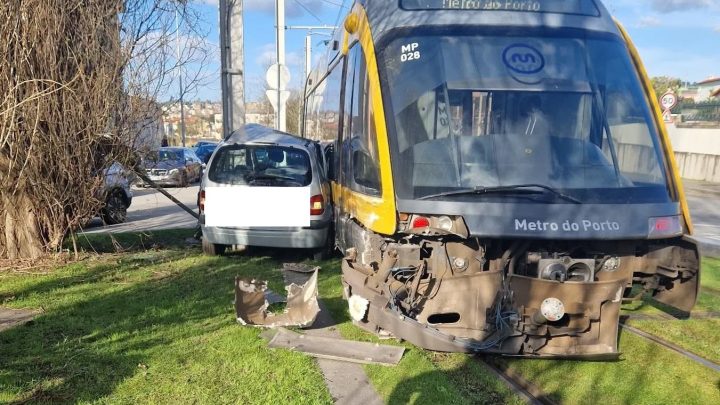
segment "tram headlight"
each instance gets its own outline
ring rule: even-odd
[[[446,216],[440,216],[437,220],[438,228],[449,232],[453,229],[453,224],[454,222],[450,217]]]
[[[412,233],[435,234],[449,233],[464,237],[468,237],[469,234],[467,226],[462,217],[458,216],[414,214],[400,212],[398,215],[398,230]]]
[[[616,257],[617,256],[613,256],[608,258],[604,261],[602,268],[603,271],[610,272],[616,271],[620,266],[620,258]]]
[[[538,324],[543,324],[547,322],[555,322],[560,320],[565,314],[565,310],[564,305],[562,301],[554,297],[549,297],[542,301],[539,311],[535,313],[533,317],[533,321]]]

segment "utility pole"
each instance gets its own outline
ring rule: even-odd
[[[186,128],[185,124],[184,103],[183,73],[182,61],[181,63],[180,61],[181,54],[180,49],[180,39],[179,35],[180,31],[179,26],[179,19],[178,10],[176,7],[175,12],[176,34],[176,59],[178,64],[179,90],[180,114],[180,120],[181,138],[182,146],[185,147],[186,145]]]
[[[286,131],[286,111],[285,104],[283,101],[284,84],[281,78],[281,73],[285,64],[285,0],[276,0],[276,28],[277,62],[278,66],[277,73],[277,81],[276,92],[277,98],[276,121],[276,129],[282,131]]]
[[[223,138],[229,136],[232,132],[241,128],[245,123],[244,78],[244,42],[243,19],[243,0],[220,0],[219,4],[221,55],[221,79],[223,114]]]
[[[312,31],[308,31],[306,35],[305,42],[305,69],[303,78],[306,83],[309,76],[312,69]]]
[[[338,27],[326,25],[314,26],[309,26],[299,25],[297,26],[286,26],[285,29],[288,30],[306,30],[305,47],[305,69],[304,80],[306,81],[311,71],[312,67],[312,35],[332,36],[329,33],[313,32],[316,30],[334,30]]]

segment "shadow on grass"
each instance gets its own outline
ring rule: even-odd
[[[36,283],[14,293],[20,298],[40,293],[47,304],[47,312],[30,324],[0,333],[0,383],[5,395],[12,395],[17,403],[32,402],[72,402],[100,400],[113,392],[117,385],[142,370],[143,363],[153,350],[160,350],[178,340],[206,334],[235,323],[232,310],[233,280],[236,275],[251,277],[273,273],[267,270],[279,267],[278,261],[268,258],[229,257],[225,258],[208,258],[196,264],[171,271],[160,279],[142,267],[135,267],[133,262],[95,266],[84,271],[78,270],[66,277],[62,275]],[[169,262],[188,252],[172,251],[163,259]],[[128,283],[124,277],[135,278]]]
[[[398,384],[388,397],[387,403],[394,404],[416,403],[423,404],[445,403],[455,396],[471,404],[511,404],[522,403],[521,399],[504,386],[504,382],[500,380],[486,368],[471,356],[463,356],[461,361],[457,361],[457,356],[444,353],[427,353],[440,368],[417,375]]]

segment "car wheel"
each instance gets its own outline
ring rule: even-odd
[[[127,209],[128,207],[123,194],[121,190],[115,190],[109,194],[106,200],[105,205],[101,211],[101,217],[104,223],[108,225],[112,225],[125,222],[127,217]]]
[[[335,237],[332,225],[328,231],[325,245],[322,247],[313,251],[312,259],[318,261],[323,260],[327,260],[333,257],[335,253]]]
[[[216,244],[209,242],[206,238],[202,238],[202,248],[204,254],[213,256],[220,255],[224,254],[228,246],[223,244]]]

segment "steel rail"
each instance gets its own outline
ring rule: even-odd
[[[513,392],[519,396],[529,404],[534,405],[558,405],[558,403],[552,400],[536,386],[508,368],[500,362],[489,356],[477,356],[477,360],[487,368],[491,372],[503,381]]]
[[[682,348],[676,345],[666,341],[658,337],[626,324],[621,323],[620,326],[629,332],[658,344],[678,353],[683,356],[691,360],[715,371],[720,372],[720,365]]]

